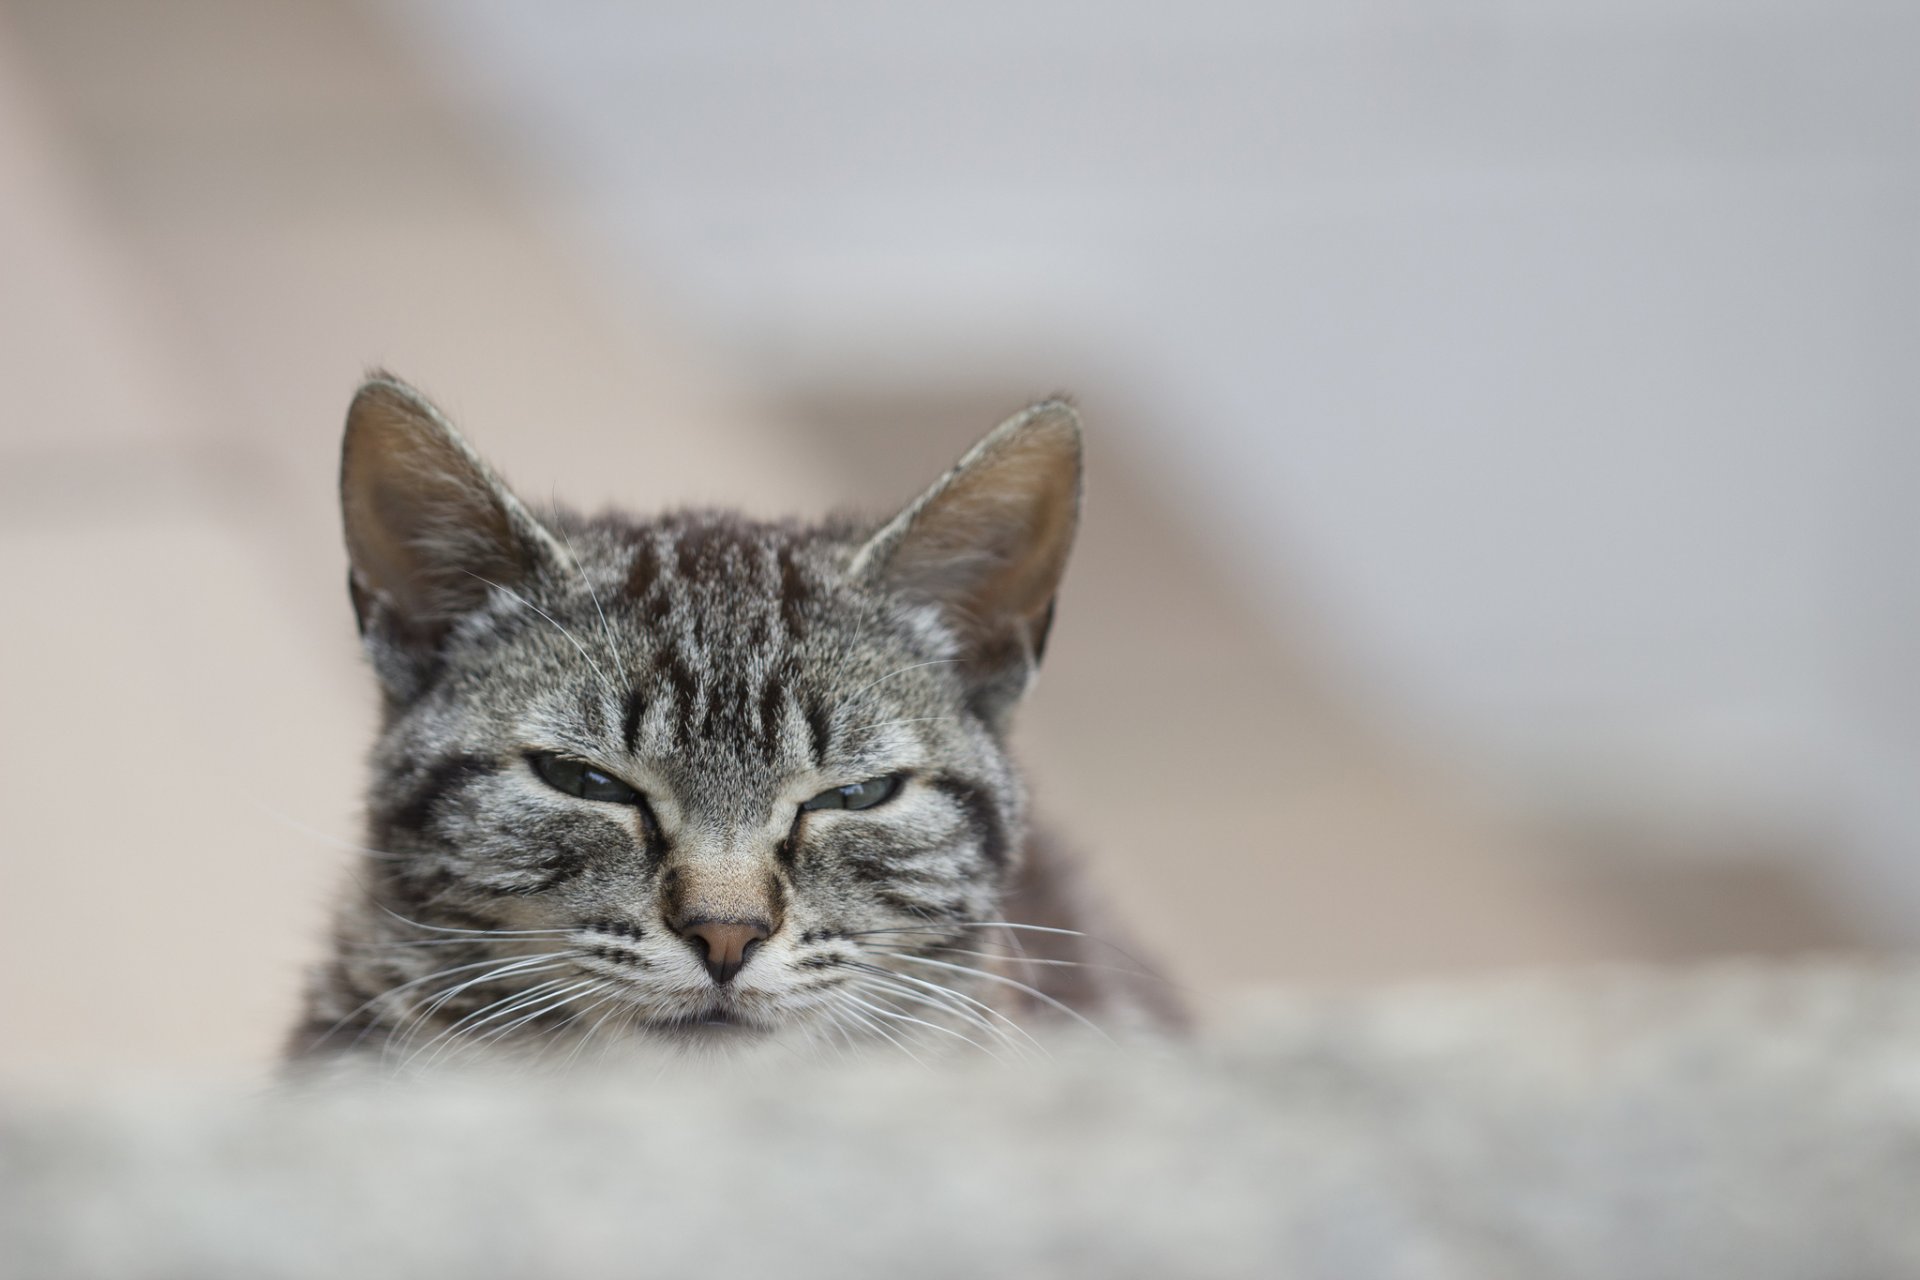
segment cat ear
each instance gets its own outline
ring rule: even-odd
[[[391,684],[418,677],[422,660],[433,656],[451,624],[480,606],[495,584],[512,590],[551,557],[551,537],[426,398],[407,384],[378,372],[359,388],[348,411],[342,452],[341,501],[350,565],[350,590],[360,625],[382,675]]]
[[[991,720],[999,720],[1024,691],[1044,649],[1056,595],[1077,526],[1082,470],[1081,430],[1076,410],[1065,400],[1047,400],[1016,414],[973,447],[951,471],[874,535],[855,557],[852,573],[896,595],[935,607],[961,641],[963,669],[975,687],[975,706]]]

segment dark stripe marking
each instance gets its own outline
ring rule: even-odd
[[[981,842],[983,857],[997,870],[1005,870],[1009,860],[1009,842],[1005,823],[998,810],[982,789],[961,779],[946,774],[928,778],[929,785],[952,800],[961,810],[969,826]]]
[[[460,754],[438,762],[426,771],[423,781],[406,800],[385,816],[385,825],[394,830],[416,833],[424,831],[435,816],[440,802],[472,781],[496,773],[500,767],[496,761],[476,755]]]
[[[813,757],[816,763],[824,763],[827,757],[827,752],[831,742],[830,723],[828,716],[817,704],[809,701],[805,709],[805,716],[810,737],[810,743]]]
[[[623,720],[623,741],[628,754],[637,754],[638,733],[644,710],[642,690],[635,688],[628,694]]]
[[[657,581],[660,567],[658,557],[650,539],[643,539],[636,542],[634,556],[625,585],[625,593],[632,600],[643,601],[652,593]]]
[[[789,634],[797,639],[803,635],[807,627],[806,607],[812,598],[813,592],[801,571],[790,544],[782,544],[776,554],[780,578],[778,595],[782,622]]]
[[[699,684],[697,677],[676,645],[669,645],[656,657],[656,666],[671,688],[674,698],[675,730],[677,741],[684,743],[692,741],[698,705]]]
[[[758,726],[759,736],[767,754],[771,753],[778,740],[780,728],[784,718],[784,689],[777,676],[770,676],[762,688],[759,700]]]

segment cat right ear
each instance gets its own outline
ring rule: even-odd
[[[1082,463],[1079,418],[1069,401],[1041,401],[1003,423],[966,454],[956,466],[878,532],[856,553],[851,572],[913,602],[933,606],[944,618],[959,644],[960,672],[972,687],[971,703],[989,721],[1001,723],[1027,687],[1044,650],[1057,593],[1078,521]]]
[[[341,465],[341,501],[350,568],[349,587],[360,628],[381,677],[397,695],[408,695],[429,669],[451,625],[481,606],[494,586],[516,590],[550,554],[549,536],[431,402],[404,381],[376,372],[358,389],[347,414]]]

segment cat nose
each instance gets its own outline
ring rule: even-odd
[[[701,919],[676,924],[675,929],[701,957],[715,984],[724,984],[732,979],[771,932],[768,922],[757,920],[722,920]]]

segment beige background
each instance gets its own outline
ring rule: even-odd
[[[525,493],[635,506],[714,500],[770,511],[897,503],[1023,397],[1053,389],[987,373],[876,388],[855,378],[776,395],[695,342],[663,302],[611,284],[573,216],[491,147],[486,123],[462,115],[375,10],[337,2],[3,0],[0,18],[0,576],[7,603],[0,648],[0,1080],[50,1082],[155,1070],[252,1070],[273,1052],[356,838],[355,796],[372,703],[346,604],[332,487],[340,412],[362,367],[383,362],[434,392]],[[1165,969],[1205,1007],[1253,982],[1356,983],[1515,965],[1858,945],[1857,932],[1783,863],[1520,822],[1450,769],[1444,749],[1402,742],[1335,679],[1339,643],[1302,609],[1288,628],[1250,605],[1240,567],[1117,429],[1146,409],[1079,387],[1092,424],[1091,511],[1045,675],[1021,732],[1045,812],[1083,848]]]

